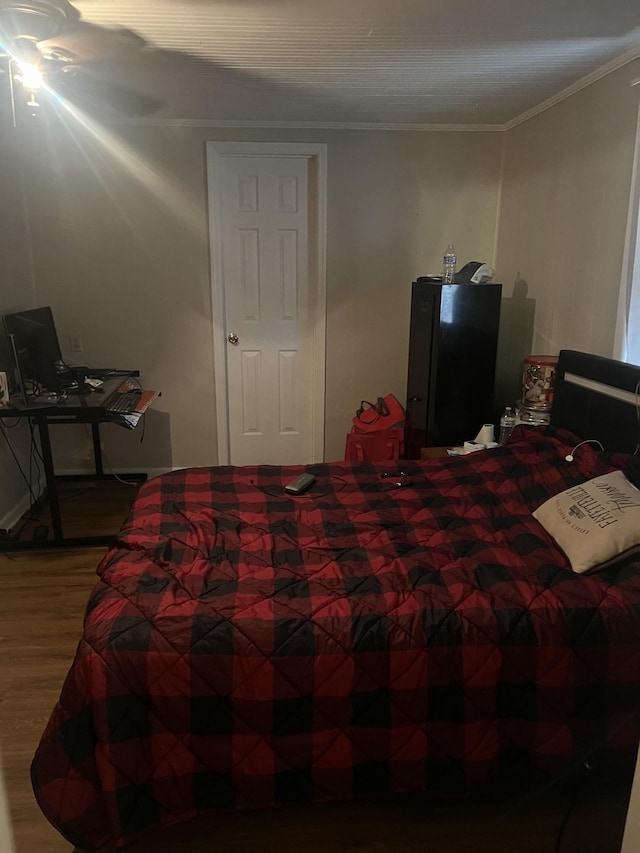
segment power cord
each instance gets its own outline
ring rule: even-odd
[[[114,471],[112,464],[102,446],[100,449],[103,460],[105,461],[110,474],[118,481],[126,485],[131,486],[140,487],[140,481],[129,481],[122,478]],[[88,427],[85,423],[84,427],[87,438],[91,438]]]
[[[33,490],[32,484],[30,478],[28,478],[20,462],[6,433],[4,424],[0,420],[0,431],[11,454],[28,488],[32,502],[32,506],[36,503],[36,499]]]
[[[44,464],[44,459],[35,437],[34,428],[32,421],[29,418],[28,421],[31,437],[31,452],[33,457],[34,453],[39,459],[43,466]],[[39,477],[42,472],[38,470]]]
[[[103,458],[106,462],[110,472],[113,477],[119,482],[129,486],[137,487],[141,486],[139,481],[129,481],[122,478],[117,474],[115,473],[108,457],[104,451],[102,451]]]
[[[5,431],[5,426],[0,418],[0,431],[11,454],[28,488],[30,499],[30,507],[22,517],[22,523],[18,529],[12,532],[5,533],[3,537],[18,541],[21,537],[23,532],[29,524],[38,520],[40,516],[40,511],[33,512],[38,506],[40,499],[34,493],[32,484],[33,478],[33,468],[34,448],[39,452],[31,428],[31,443],[29,463],[29,477],[25,472]],[[41,475],[38,463],[36,463],[39,479]]]
[[[328,482],[322,483],[315,483],[306,491],[302,494],[298,495],[286,492],[283,486],[279,485],[269,486],[259,486],[255,481],[251,481],[252,486],[263,493],[273,497],[293,499],[309,497],[313,498],[322,497],[342,490],[347,485],[347,481],[343,478],[336,475],[328,475],[318,474],[319,479],[324,479]],[[308,473],[314,473],[309,465]],[[333,485],[338,483],[338,489]]]
[[[599,445],[600,449],[603,453],[605,449],[603,445],[599,440],[592,439],[588,439],[580,442],[572,449],[569,454],[564,457],[567,462],[574,462],[574,454],[577,449],[582,446],[586,444],[591,444],[591,443]]]

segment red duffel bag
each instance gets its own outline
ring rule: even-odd
[[[378,397],[375,404],[362,400],[353,420],[353,432],[360,433],[370,433],[384,431],[391,429],[403,429],[405,424],[405,410],[393,394],[388,394],[385,398]]]
[[[351,462],[361,462],[365,461],[376,462],[383,462],[400,459],[404,454],[404,435],[403,430],[389,430],[384,432],[366,433],[351,432],[346,434],[345,460]]]

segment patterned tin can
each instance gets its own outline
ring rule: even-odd
[[[550,409],[544,409],[525,406],[522,401],[516,401],[516,414],[517,424],[525,424],[531,426],[545,425],[550,423]]]
[[[540,410],[550,410],[553,402],[554,385],[558,359],[557,356],[537,355],[532,355],[525,358],[524,362],[522,396],[522,402],[526,408]]]

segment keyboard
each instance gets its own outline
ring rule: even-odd
[[[107,402],[105,407],[106,411],[121,414],[127,414],[136,412],[142,396],[142,392],[135,390],[121,392],[116,392]]]

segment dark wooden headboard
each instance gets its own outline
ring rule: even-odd
[[[640,445],[640,366],[630,364],[578,351],[562,350],[559,355],[550,421],[552,425],[564,427],[584,439],[597,439],[609,451],[635,453]]]

